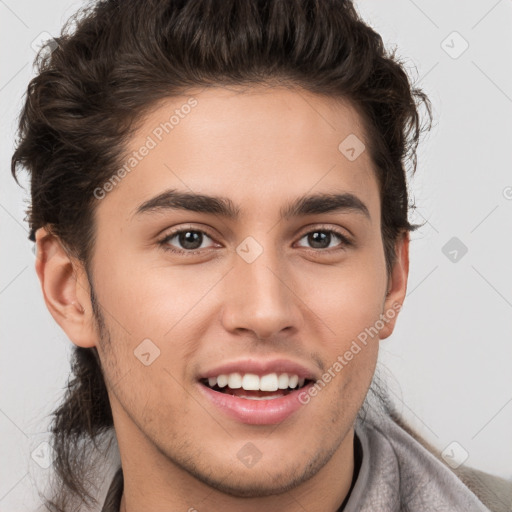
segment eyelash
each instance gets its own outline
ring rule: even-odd
[[[202,252],[206,249],[190,250],[182,250],[176,249],[169,245],[168,242],[177,235],[186,232],[196,232],[205,235],[214,241],[214,238],[205,230],[190,227],[188,228],[183,228],[173,231],[170,233],[166,234],[164,238],[158,241],[158,245],[164,250],[176,254],[181,255],[192,256]],[[341,241],[340,246],[336,248],[322,249],[309,248],[309,251],[318,252],[327,252],[344,250],[344,248],[352,246],[353,244],[345,235],[336,229],[329,228],[318,227],[314,229],[306,232],[301,235],[299,239],[300,240],[309,234],[317,232],[335,234]]]

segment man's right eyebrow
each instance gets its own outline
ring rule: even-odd
[[[185,210],[203,213],[218,215],[229,219],[236,220],[240,217],[240,211],[229,198],[218,196],[212,196],[170,189],[146,201],[139,206],[134,213],[136,216],[150,213],[163,212],[169,210]]]
[[[216,215],[232,220],[239,220],[241,213],[241,208],[234,204],[230,198],[219,196],[214,196],[170,189],[142,203],[134,212],[135,216],[172,210],[184,210]],[[320,193],[301,196],[280,209],[280,219],[288,219],[292,217],[298,217],[326,213],[350,212],[360,214],[369,219],[370,215],[369,210],[362,200],[352,193]]]

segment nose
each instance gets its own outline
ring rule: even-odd
[[[285,262],[281,260],[275,250],[265,249],[254,261],[250,262],[236,254],[234,260],[234,267],[225,278],[225,299],[222,314],[222,321],[224,328],[230,332],[242,332],[249,331],[259,339],[267,339],[286,331],[293,332],[300,328],[302,321],[302,315],[300,309],[300,298],[297,294],[290,272],[286,270]]]

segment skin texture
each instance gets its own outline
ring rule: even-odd
[[[244,90],[211,88],[162,102],[142,121],[128,147],[129,153],[141,147],[156,127],[193,96],[198,104],[96,205],[97,238],[91,267],[94,288],[104,326],[100,329],[93,314],[88,280],[81,264],[68,256],[57,239],[41,228],[37,234],[38,250],[52,258],[39,258],[36,265],[48,309],[73,343],[83,347],[97,346],[104,369],[124,471],[125,487],[121,510],[154,512],[163,510],[254,511],[336,511],[347,494],[353,475],[353,424],[371,381],[377,360],[379,341],[392,333],[397,315],[306,405],[278,425],[260,426],[243,424],[222,414],[200,392],[197,375],[219,364],[243,358],[287,358],[303,364],[320,376],[343,354],[362,331],[378,322],[380,315],[404,302],[408,271],[408,235],[397,240],[397,260],[388,280],[381,234],[379,188],[367,150],[351,162],[337,148],[350,133],[365,141],[359,116],[349,104],[298,90],[255,86]],[[228,197],[240,210],[240,218],[234,221],[212,214],[175,210],[134,216],[137,206],[168,189]],[[353,210],[279,220],[279,209],[301,195],[317,193],[353,193],[368,207],[369,218]],[[175,228],[206,230],[197,255],[167,253],[158,243]],[[333,234],[326,248],[317,248],[308,233],[338,228],[353,243],[347,246]],[[134,356],[134,350],[148,337],[161,353],[148,367]],[[254,262],[248,264],[235,250],[250,235],[264,250]],[[247,468],[236,455],[250,441],[263,455],[253,467]],[[187,251],[176,236],[166,246]]]

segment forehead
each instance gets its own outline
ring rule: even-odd
[[[261,215],[261,211],[278,211],[278,204],[311,192],[350,192],[366,197],[367,202],[378,200],[378,189],[371,161],[365,147],[367,143],[361,119],[352,105],[342,100],[316,95],[301,89],[259,87],[241,88],[216,87],[192,91],[186,95],[163,100],[142,120],[127,146],[127,151],[120,163],[122,179],[115,177],[104,200],[100,201],[98,209],[122,216],[128,222],[139,205],[168,189],[231,197],[244,215]]]

